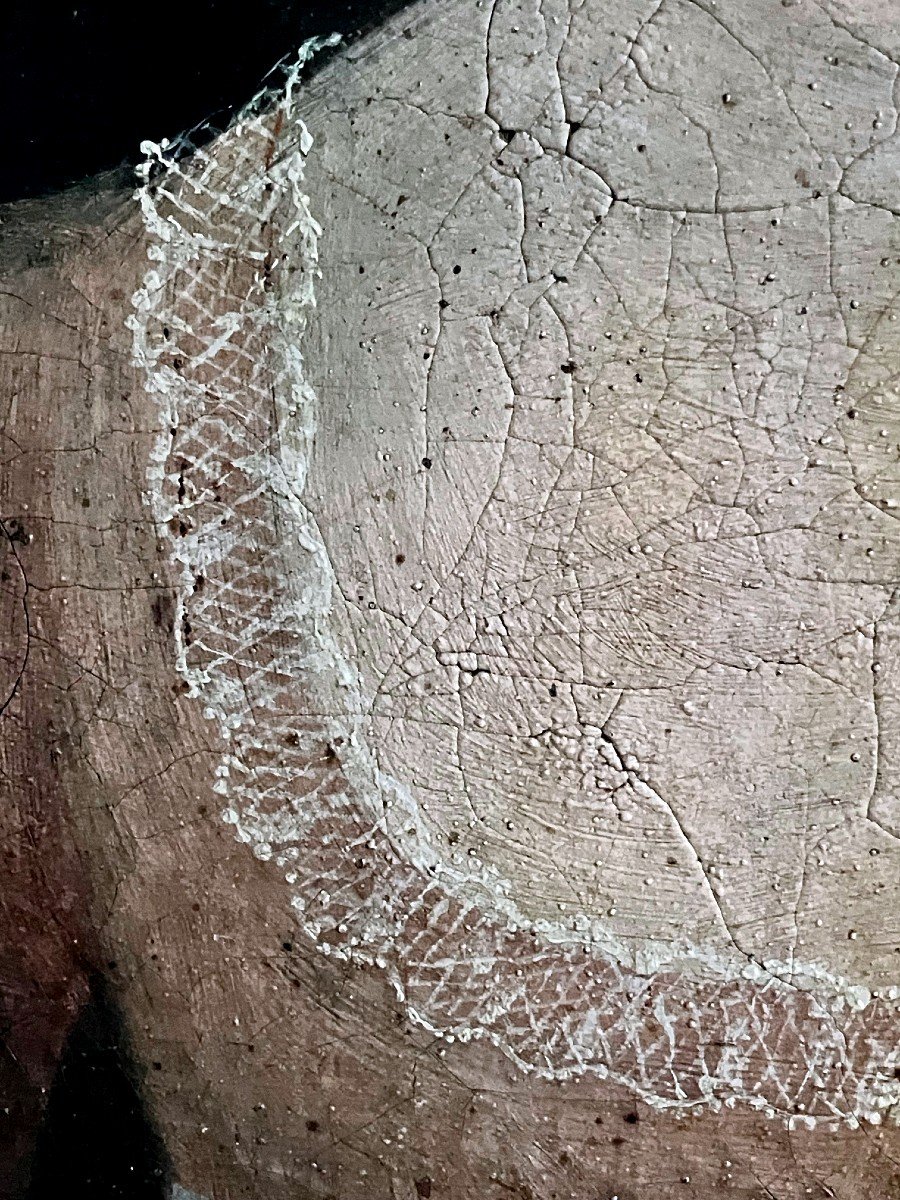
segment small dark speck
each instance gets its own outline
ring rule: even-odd
[[[406,561],[406,557],[403,553],[399,553],[395,555],[395,563],[398,565],[402,565]]]
[[[286,951],[291,952],[293,949],[293,943],[289,941],[282,941],[282,948]]]
[[[625,1122],[633,1125],[638,1123],[639,1118],[636,1112],[630,1112],[624,1115],[624,1120]]]
[[[308,1131],[313,1132],[317,1132],[319,1128],[319,1124],[317,1120],[306,1120],[306,1127]]]
[[[7,522],[8,527],[6,531],[7,539],[11,542],[18,542],[26,546],[30,544],[33,539],[32,535],[28,533],[21,522],[14,518]]]
[[[457,275],[461,273],[461,266],[457,263],[452,269],[453,273]]]
[[[565,374],[572,374],[576,368],[576,364],[571,360],[561,365],[560,370]]]
[[[427,469],[430,469],[432,466],[432,459],[428,457],[424,457],[421,461],[423,466]]]
[[[646,150],[646,144],[638,144],[636,148],[639,153],[644,153]]]

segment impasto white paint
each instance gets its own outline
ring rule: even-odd
[[[436,158],[446,126],[465,141],[467,184],[448,197],[410,170],[401,206],[386,176],[422,148],[395,139],[392,159],[358,162],[386,117],[374,104],[351,133],[338,112],[318,153],[300,116],[299,69],[324,42],[306,46],[282,93],[262,95],[207,149],[150,144],[140,198],[152,259],[132,317],[136,357],[159,404],[160,432],[147,493],[179,578],[175,634],[178,670],[228,746],[214,784],[237,837],[284,872],[301,925],[323,952],[386,968],[410,1014],[443,1037],[489,1037],[525,1070],[559,1078],[584,1071],[619,1080],[660,1108],[744,1103],[796,1120],[879,1120],[898,1103],[897,990],[800,947],[798,893],[790,954],[771,954],[736,931],[724,868],[698,849],[691,825],[705,825],[691,780],[727,801],[741,779],[762,795],[781,769],[788,790],[849,706],[864,736],[873,711],[871,661],[859,696],[840,673],[844,647],[883,621],[890,592],[854,585],[854,561],[889,557],[857,546],[858,503],[888,522],[875,452],[858,451],[846,480],[832,450],[835,398],[855,368],[869,395],[883,380],[867,341],[822,366],[810,345],[853,326],[853,299],[810,315],[787,280],[760,311],[746,310],[737,279],[774,274],[763,237],[738,226],[746,209],[772,230],[798,205],[784,237],[801,245],[822,217],[793,164],[771,163],[772,203],[748,156],[741,170],[649,67],[655,53],[647,12],[607,65],[616,99],[595,123],[596,98],[550,86],[546,102],[515,108],[510,79],[527,101],[593,36],[589,27],[529,14],[544,26],[539,53],[522,56],[511,8],[500,4],[472,25],[491,47],[480,119],[444,112],[430,95],[384,101],[407,110]],[[383,247],[401,317],[365,366],[362,300],[377,294],[318,258],[322,234],[304,190],[304,170],[356,224],[324,230],[329,252],[355,272],[352,227]],[[734,707],[733,679],[771,745],[816,710],[802,749],[761,767]],[[809,387],[829,417],[812,416],[829,491],[791,440],[796,396]],[[847,831],[844,819],[823,830],[806,808],[801,894]],[[870,147],[822,172],[825,220],[854,238],[853,202],[834,191]],[[822,509],[829,504],[855,555],[825,595]],[[671,173],[643,171],[686,131],[696,139],[697,170],[680,167],[687,192],[673,201]],[[611,168],[627,144],[628,196],[567,152],[571,138]],[[309,381],[332,352],[353,410],[342,426],[336,393],[317,397]],[[672,434],[677,406],[703,393],[720,419]],[[878,837],[878,870],[894,847],[883,802],[863,816]],[[747,523],[749,482],[773,496],[769,525]],[[487,220],[473,285],[458,262],[462,247]],[[379,79],[390,78],[409,47],[396,40],[374,56]],[[657,376],[671,409],[648,416],[642,388]],[[829,777],[825,790],[856,788],[849,755]],[[790,552],[805,568],[773,585],[772,562]],[[668,763],[680,763],[676,804],[657,784]],[[320,271],[326,274],[328,309],[309,327]],[[717,81],[712,102],[730,119],[733,99]],[[637,86],[654,98],[652,118],[633,107]],[[469,434],[452,446],[439,430],[469,423]],[[360,555],[369,560],[366,589],[356,598]],[[873,202],[871,232],[892,216]],[[646,639],[629,631],[636,614],[646,614]],[[748,98],[738,121],[763,120]],[[389,574],[402,558],[404,593]],[[407,383],[425,421],[405,401]]]

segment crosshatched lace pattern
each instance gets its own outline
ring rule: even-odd
[[[176,648],[178,672],[228,746],[215,774],[225,819],[260,858],[275,862],[285,876],[301,923],[322,952],[387,970],[408,1013],[437,1034],[459,1038],[488,1037],[526,1071],[557,1078],[588,1071],[624,1084],[655,1106],[681,1108],[742,1102],[792,1120],[879,1121],[897,1100],[897,1000],[882,996],[855,1008],[838,994],[815,997],[751,967],[742,976],[710,964],[703,979],[664,970],[642,977],[590,944],[550,941],[434,853],[409,794],[377,770],[362,733],[365,706],[352,665],[343,659],[331,628],[334,582],[324,543],[303,501],[305,466],[315,427],[315,397],[304,379],[301,339],[314,300],[319,230],[302,191],[303,165],[312,141],[296,110],[299,69],[321,42],[306,46],[280,93],[264,92],[208,147],[147,143],[140,198],[151,262],[130,317],[135,355],[158,407],[159,439],[149,474],[148,498],[177,576]]]

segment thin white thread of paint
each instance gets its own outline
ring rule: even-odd
[[[148,500],[179,580],[174,631],[177,670],[229,745],[214,783],[237,838],[284,870],[301,925],[323,953],[385,967],[410,1015],[438,1035],[463,1040],[486,1036],[526,1070],[556,1079],[587,1071],[625,1084],[650,1103],[663,1108],[744,1103],[795,1121],[880,1119],[898,1104],[895,994],[874,999],[815,966],[791,969],[819,994],[791,988],[777,977],[785,964],[744,964],[686,946],[681,971],[673,969],[672,949],[654,947],[639,961],[587,918],[578,930],[523,918],[496,872],[459,870],[436,853],[410,792],[380,771],[363,737],[366,700],[334,633],[336,585],[324,543],[302,498],[315,418],[315,398],[304,378],[300,341],[314,298],[319,233],[300,185],[311,139],[295,108],[300,69],[330,38],[306,43],[279,96],[263,92],[208,149],[148,141],[139,196],[152,263],[133,302],[134,354],[159,409],[160,432],[149,473]]]

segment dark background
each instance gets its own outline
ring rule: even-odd
[[[45,194],[124,162],[138,162],[140,140],[173,136],[210,117],[227,124],[227,110],[240,107],[256,93],[265,74],[282,58],[293,53],[307,37],[336,31],[351,37],[382,20],[404,3],[399,0],[145,0],[0,0],[0,202]]]

